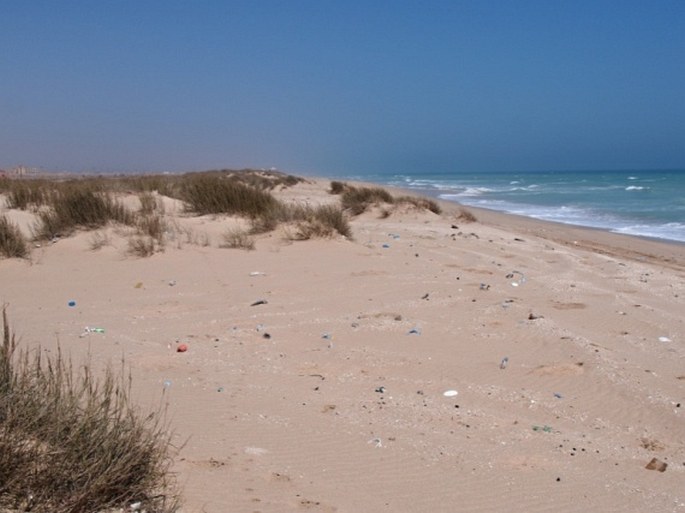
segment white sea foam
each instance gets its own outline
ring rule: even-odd
[[[649,187],[639,186],[628,186],[624,188],[627,191],[649,190]]]

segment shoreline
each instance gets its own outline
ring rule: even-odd
[[[502,229],[510,229],[568,246],[631,259],[638,261],[651,260],[657,263],[671,266],[677,269],[685,269],[685,243],[679,241],[617,233],[606,229],[539,219],[511,213],[479,207],[475,207],[440,198],[427,193],[379,183],[321,177],[304,177],[326,186],[335,180],[370,187],[381,187],[398,195],[406,195],[421,196],[435,200],[443,209],[444,213],[456,213],[462,208],[474,212],[479,222]]]

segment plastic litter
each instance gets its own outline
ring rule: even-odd
[[[69,300],[68,302],[68,306],[71,307],[75,307],[76,305],[76,301],[72,300]]]
[[[563,397],[560,393],[556,393],[556,392],[553,394],[555,398],[560,399],[564,398]]]
[[[420,328],[416,327],[408,331],[408,334],[412,334],[421,335],[421,331]]]
[[[80,334],[80,338],[82,338],[86,336],[91,333],[105,333],[105,329],[103,328],[97,328],[85,327],[83,332]]]
[[[176,285],[176,280],[170,280],[168,283],[168,285],[173,287],[174,286]]]
[[[657,339],[661,342],[664,343],[672,342],[673,341],[669,338],[665,336],[662,336]]]
[[[486,291],[490,289],[490,285],[485,283],[480,283],[480,290]]]
[[[186,352],[188,350],[188,346],[187,345],[182,343],[183,344],[178,345],[178,346],[176,351],[180,353]]]
[[[268,301],[264,300],[263,298],[252,303],[250,306],[255,306],[268,304]]]
[[[253,277],[260,276],[264,276],[267,274],[264,272],[259,271],[249,272],[249,276]]]
[[[163,383],[164,388],[168,388],[172,385],[172,381],[170,380],[165,380]]]
[[[388,244],[384,244],[383,243],[382,248],[386,249],[390,248],[390,245]]]
[[[366,443],[371,444],[373,443],[376,448],[382,448],[382,442],[381,438],[377,438],[379,437],[371,439]]]
[[[503,357],[500,364],[500,369],[506,369],[507,366],[509,361],[508,357]]]
[[[536,425],[532,426],[533,431],[540,431],[548,433],[551,433],[552,431],[552,427],[547,425],[541,426]]]
[[[443,396],[448,397],[454,397],[458,395],[458,391],[454,390],[448,390],[444,392],[443,391]]]
[[[375,392],[380,393],[385,393],[385,389],[386,390],[384,386],[381,386],[377,388],[376,387]]]
[[[511,279],[515,277],[515,275],[518,275],[519,277],[517,281],[511,282],[511,286],[517,287],[525,283],[526,282],[526,278],[524,274],[522,272],[518,271],[513,271],[505,276],[507,279]]]
[[[322,339],[329,340],[331,340],[332,336],[328,333],[323,333],[322,335]]]

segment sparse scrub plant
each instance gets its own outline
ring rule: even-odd
[[[87,184],[74,183],[51,195],[48,209],[39,212],[39,220],[36,230],[36,237],[40,239],[48,239],[60,235],[68,234],[78,228],[91,229],[99,228],[110,222],[129,224],[133,223],[133,215],[124,205],[113,199],[109,193],[96,191]]]
[[[129,254],[143,258],[152,256],[155,253],[162,248],[158,241],[154,238],[150,236],[132,236],[128,241],[128,252]]]
[[[330,186],[330,194],[337,195],[339,195],[343,193],[348,187],[346,183],[338,181],[331,181]]]
[[[17,226],[3,215],[0,215],[0,255],[9,258],[24,258],[28,256],[29,250],[26,240]]]
[[[145,215],[150,215],[159,210],[163,212],[163,203],[161,203],[155,195],[155,194],[149,191],[145,191],[138,194],[138,198],[140,203],[139,213]]]
[[[107,368],[101,378],[96,377],[89,362],[78,368],[58,351],[55,356],[46,356],[40,349],[34,352],[18,351],[14,334],[10,330],[6,310],[3,308],[3,338],[0,347],[0,510],[66,513],[97,512],[129,507],[133,502],[141,502],[140,509],[153,513],[172,513],[178,510],[178,499],[171,474],[172,454],[171,436],[161,407],[146,415],[131,403],[131,378],[120,372]]]
[[[419,209],[428,210],[438,215],[442,213],[442,209],[435,201],[428,198],[419,197],[415,196],[402,196],[395,199],[395,202],[399,204],[409,204],[414,206]]]
[[[347,186],[342,193],[341,200],[343,208],[347,210],[353,215],[358,215],[366,211],[372,205],[385,203],[394,204],[395,200],[393,196],[385,189],[378,187],[357,187]]]
[[[111,245],[111,240],[109,236],[106,232],[102,231],[98,231],[93,233],[91,237],[89,242],[91,251],[96,251],[102,248]]]
[[[6,192],[7,196],[7,206],[12,209],[27,210],[31,208],[38,208],[47,203],[50,193],[50,189],[45,181],[41,180],[8,180],[9,184]]]
[[[240,215],[252,218],[256,218],[275,206],[276,200],[270,193],[230,179],[224,176],[199,174],[195,176],[189,176],[182,182],[182,199],[186,204],[189,211],[199,214],[227,214]]]
[[[464,208],[460,208],[459,211],[459,215],[458,213],[457,219],[462,221],[468,223],[476,222],[477,220],[476,216],[470,211]]]
[[[251,250],[255,250],[255,240],[247,231],[239,229],[232,229],[227,231],[223,235],[223,242],[220,247],[225,248],[238,249]]]

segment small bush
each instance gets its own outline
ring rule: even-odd
[[[27,257],[29,253],[29,249],[26,241],[18,227],[4,216],[0,216],[0,254],[8,258],[23,258]]]
[[[7,206],[12,209],[27,210],[30,208],[37,208],[43,205],[48,201],[49,193],[49,189],[44,181],[40,180],[11,180],[7,190]]]
[[[219,175],[202,175],[190,176],[182,182],[182,199],[186,203],[188,211],[200,214],[226,214],[241,215],[252,218],[256,218],[275,206],[276,202],[275,198],[269,193]]]
[[[347,188],[348,187],[346,183],[338,181],[331,181],[330,186],[330,194],[337,195],[339,195],[343,193]]]
[[[90,239],[89,243],[91,251],[96,251],[106,246],[111,245],[111,240],[109,236],[106,232],[98,232],[93,233]]]
[[[89,187],[88,184],[73,184],[52,195],[49,202],[50,207],[46,210],[39,212],[39,222],[36,228],[36,237],[40,239],[48,239],[73,232],[77,228],[93,229],[102,227],[111,221],[130,225],[133,221],[133,216],[124,205],[114,200],[108,193],[98,192]]]
[[[129,254],[143,258],[151,256],[158,250],[162,250],[157,240],[149,236],[133,236],[128,241],[128,250]]]
[[[378,187],[357,187],[347,186],[342,193],[341,200],[343,208],[349,211],[353,215],[358,215],[366,211],[371,205],[385,203],[393,204],[395,200],[391,194],[385,189]]]
[[[476,222],[477,220],[476,216],[471,212],[468,210],[464,208],[460,208],[459,213],[457,217],[457,219],[467,223]]]
[[[59,352],[53,357],[47,357],[39,350],[31,355],[27,350],[16,353],[16,340],[9,327],[6,312],[3,308],[3,338],[0,347],[0,511],[4,507],[25,511],[66,513],[97,512],[115,508],[127,508],[132,502],[141,502],[141,508],[151,513],[171,513],[177,510],[177,499],[171,478],[170,435],[161,409],[144,415],[131,404],[130,378],[107,369],[102,379],[96,379],[88,362],[77,370]]]
[[[138,194],[138,198],[140,202],[140,208],[139,213],[143,215],[150,215],[157,211],[160,206],[155,195],[151,192],[147,191]]]
[[[226,248],[250,250],[255,250],[255,241],[245,230],[234,229],[226,232],[223,236],[223,242],[219,247]]]
[[[336,233],[345,237],[350,238],[352,237],[351,227],[344,213],[340,207],[328,205],[322,205],[314,209],[314,218],[325,227],[329,227]]]
[[[167,224],[161,215],[143,215],[138,217],[136,224],[139,234],[150,236],[161,244],[164,239],[164,235],[167,229]]]
[[[412,196],[401,196],[394,201],[400,204],[408,204],[412,205],[417,208],[421,209],[428,210],[438,215],[442,213],[441,207],[433,200],[427,198]]]

